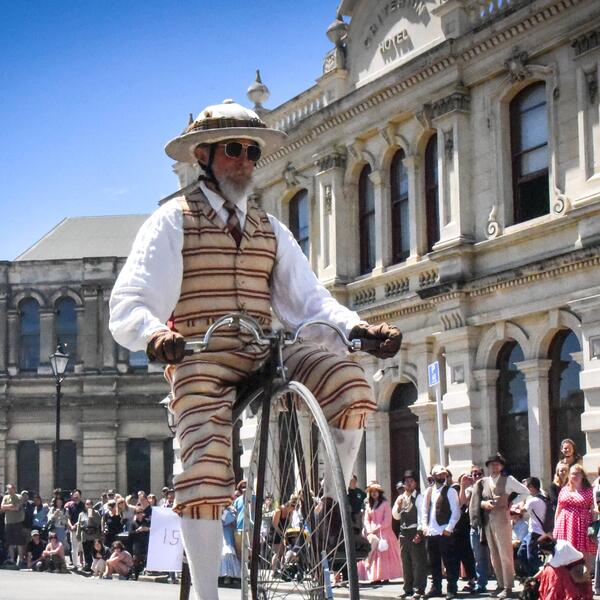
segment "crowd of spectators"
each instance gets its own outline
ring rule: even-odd
[[[38,494],[24,490],[17,494],[14,484],[8,484],[0,506],[0,563],[5,567],[57,572],[76,571],[88,576],[111,578],[113,574],[136,580],[146,567],[152,510],[154,506],[173,507],[174,493],[173,489],[163,488],[160,501],[155,495],[140,491],[135,495],[122,496],[114,490],[107,490],[98,500],[84,499],[79,489],[68,492],[58,489],[54,490],[52,497],[46,501]]]
[[[517,576],[525,585],[525,597],[545,600],[592,599],[594,593],[600,596],[600,554],[598,547],[600,500],[600,468],[594,484],[590,482],[581,464],[582,460],[572,440],[561,442],[561,458],[548,491],[544,491],[539,478],[530,476],[520,482],[507,472],[505,459],[498,452],[485,462],[487,476],[482,467],[475,465],[455,481],[449,469],[440,465],[434,466],[428,478],[426,489],[420,492],[418,474],[408,469],[396,487],[398,495],[390,508],[383,489],[377,482],[371,482],[366,490],[368,495],[362,510],[362,534],[368,539],[371,549],[367,558],[359,562],[359,576],[364,582],[379,583],[403,576],[403,598],[456,598],[460,576],[467,581],[462,591],[502,598],[514,597],[514,583]],[[397,543],[390,544],[392,519],[398,520],[399,529],[399,554]],[[351,508],[357,495],[356,486],[353,481],[349,488]],[[488,582],[493,577],[496,582],[494,589],[488,591]],[[442,584],[445,577],[447,583],[444,594]]]

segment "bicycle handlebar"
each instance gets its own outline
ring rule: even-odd
[[[296,343],[300,337],[301,331],[310,326],[319,325],[328,327],[336,332],[346,347],[351,351],[365,350],[379,347],[380,342],[376,340],[348,339],[343,331],[339,326],[324,320],[311,320],[301,323],[294,332],[288,332],[281,335],[277,333],[267,335],[255,319],[247,315],[237,313],[233,313],[221,317],[211,325],[204,335],[202,339],[186,341],[186,355],[206,350],[213,335],[219,328],[236,326],[250,333],[258,345],[269,345],[277,340],[281,340],[284,345],[291,345]]]

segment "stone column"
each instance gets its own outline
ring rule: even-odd
[[[84,367],[86,371],[98,369],[99,364],[98,321],[99,317],[98,302],[98,290],[94,287],[86,287],[83,288],[84,302],[84,326],[81,332],[81,345],[83,349],[83,355]]]
[[[39,492],[43,498],[50,498],[54,487],[54,441],[45,441],[38,441],[39,453]]]
[[[150,439],[150,486],[153,493],[160,497],[160,492],[165,483],[164,478],[164,438],[158,439]]]
[[[422,159],[419,155],[411,155],[406,157],[403,161],[408,173],[408,181],[409,223],[410,255],[406,262],[415,262],[418,255],[425,252],[426,240],[426,234],[424,226],[425,220],[425,214],[424,203],[420,201],[421,187],[420,183]]]
[[[19,326],[18,311],[15,309],[9,309],[7,312],[8,338],[8,370],[11,375],[16,375],[18,371],[19,332]]]
[[[480,369],[472,371],[472,375],[476,383],[478,399],[476,402],[477,409],[474,416],[474,424],[479,425],[481,436],[481,444],[479,454],[473,453],[473,463],[483,467],[483,463],[488,456],[498,451],[497,408],[497,397],[496,385],[500,371],[496,369]]]
[[[444,347],[446,358],[446,380],[447,390],[443,398],[443,410],[448,419],[444,439],[448,455],[448,462],[452,470],[457,472],[467,470],[476,457],[481,455],[481,431],[474,419],[474,414],[478,408],[478,396],[474,393],[475,381],[472,375],[480,334],[476,327],[460,327],[442,332],[437,336],[439,344]],[[442,319],[447,323],[460,319],[460,307],[447,311],[442,311]]]
[[[418,402],[409,408],[418,417],[419,435],[419,454],[420,460],[419,469],[421,481],[421,488],[425,489],[426,478],[430,471],[433,465],[440,462],[438,455],[437,446],[436,411],[435,403],[429,402]]]
[[[126,495],[128,492],[127,469],[127,438],[117,438],[117,444],[116,469],[117,489],[121,494]]]
[[[381,274],[383,270],[391,261],[391,229],[390,225],[391,219],[391,214],[390,207],[385,194],[383,173],[377,170],[372,172],[369,176],[374,188],[375,220],[375,230],[376,234],[375,247],[376,252],[375,261],[375,266],[373,270],[374,275]]]
[[[96,409],[88,409],[85,415],[86,421],[81,424],[83,439],[83,471],[79,477],[84,495],[91,497],[99,497],[103,491],[109,488],[115,488],[117,471],[115,458],[117,454],[116,429],[117,417],[113,409],[108,407]]]
[[[7,441],[6,441],[8,429],[6,418],[6,411],[4,407],[0,411],[0,481],[4,482],[8,482],[7,475]]]
[[[540,478],[547,488],[551,482],[553,472],[551,461],[550,416],[548,375],[552,361],[548,359],[533,359],[515,363],[515,366],[524,374],[526,383],[528,404],[528,417],[530,464],[530,473]]]
[[[7,303],[7,298],[6,294],[0,294],[0,374],[5,373],[7,369],[7,357],[8,335],[8,326]]]
[[[580,386],[584,393],[585,400],[584,411],[581,417],[581,426],[586,436],[586,453],[584,457],[584,468],[592,473],[600,462],[600,295],[596,295],[570,302],[569,306],[582,320],[581,329],[583,361],[583,368],[580,374]]]
[[[102,354],[103,358],[102,365],[104,369],[115,370],[116,368],[116,344],[109,329],[109,302],[111,290],[109,289],[102,289],[102,298],[101,317],[99,325],[101,329],[102,348],[103,350]]]
[[[14,484],[16,486],[18,485],[17,478],[17,454],[18,440],[6,440],[6,477],[5,482]]]
[[[38,368],[38,374],[51,374],[52,372],[48,357],[55,352],[56,348],[54,330],[55,311],[51,308],[41,308],[39,312],[40,316],[40,362]]]

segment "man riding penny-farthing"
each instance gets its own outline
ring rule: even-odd
[[[400,330],[386,324],[370,325],[336,301],[318,281],[290,231],[274,217],[248,204],[254,168],[261,155],[278,150],[287,136],[281,131],[267,127],[257,114],[229,100],[221,104],[207,107],[188,127],[184,133],[167,144],[166,153],[174,160],[200,166],[201,177],[155,211],[139,230],[129,256],[115,284],[110,301],[110,328],[116,341],[132,351],[145,350],[150,359],[168,363],[165,372],[172,388],[170,408],[176,419],[183,471],[175,477],[176,510],[181,516],[182,536],[197,600],[218,600],[218,579],[222,545],[221,512],[230,502],[234,487],[232,464],[232,407],[238,386],[262,367],[268,352],[238,327],[218,331],[206,352],[188,356],[185,349],[186,338],[200,338],[221,316],[240,312],[253,318],[265,332],[270,332],[272,312],[288,330],[307,320],[325,320],[336,325],[351,338],[375,340],[371,354],[384,359],[395,355],[401,344]],[[377,407],[361,366],[346,357],[346,348],[324,328],[314,327],[303,332],[303,342],[283,349],[287,373],[314,393],[326,417],[336,445],[345,482],[349,481],[369,414]]]

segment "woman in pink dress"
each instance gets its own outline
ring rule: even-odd
[[[367,559],[358,562],[358,572],[360,580],[378,583],[400,578],[402,573],[399,545],[392,529],[392,513],[390,503],[385,499],[383,488],[376,482],[371,482],[367,489],[368,497],[366,509],[364,515],[364,532],[371,545],[372,549]]]
[[[588,569],[592,569],[594,562],[597,545],[588,535],[588,526],[592,523],[593,511],[593,490],[581,465],[573,464],[569,471],[569,479],[566,485],[560,491],[555,519],[554,538],[569,541],[575,549],[583,553]]]

